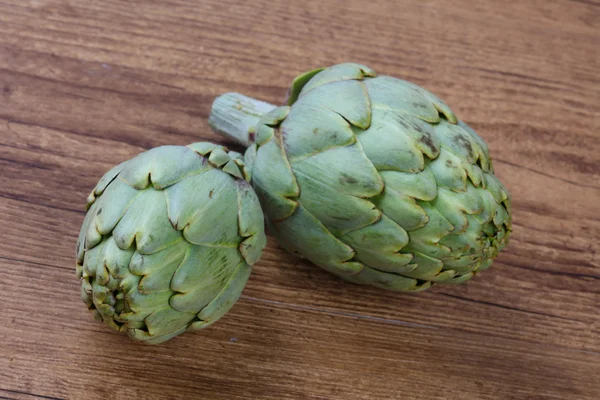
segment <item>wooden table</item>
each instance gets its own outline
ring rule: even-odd
[[[600,399],[600,4],[597,0],[423,1],[284,1],[190,0],[118,1],[0,0],[0,398],[13,399],[182,399]],[[280,104],[293,77],[305,70],[351,60],[367,64],[381,73],[405,78],[436,92],[489,143],[498,175],[513,194],[514,239],[492,268],[462,287],[439,286],[420,294],[393,293],[347,283],[285,253],[271,241],[240,300],[221,321],[200,333],[183,335],[166,344],[153,347],[136,344],[94,320],[81,301],[75,271],[74,249],[87,195],[101,175],[112,166],[151,147],[204,140],[219,141],[206,124],[211,102],[220,92],[237,91]]]

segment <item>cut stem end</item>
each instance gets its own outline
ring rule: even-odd
[[[238,93],[226,93],[216,98],[212,106],[209,118],[209,124],[216,133],[233,140],[237,143],[247,147],[253,142],[253,135],[249,134],[254,132],[256,127],[262,115],[276,108],[274,105],[242,95]]]

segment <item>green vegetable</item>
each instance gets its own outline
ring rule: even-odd
[[[188,146],[165,146],[152,149],[111,169],[99,182],[88,198],[88,210],[77,242],[77,274],[81,281],[81,295],[88,308],[111,328],[128,334],[133,339],[152,344],[160,343],[186,331],[194,331],[208,326],[224,315],[238,299],[248,279],[252,266],[259,258],[266,243],[263,215],[256,195],[248,182],[250,175],[239,153],[228,152],[226,148],[209,143],[195,143]]]
[[[225,94],[215,100],[209,121],[213,129],[249,147],[245,155],[247,165],[253,170],[252,184],[260,199],[270,230],[282,246],[348,281],[401,291],[423,290],[438,282],[461,283],[487,267],[507,243],[511,228],[510,196],[494,174],[486,143],[469,127],[458,119],[446,104],[433,94],[409,82],[386,76],[377,76],[373,70],[359,64],[340,64],[326,69],[311,71],[296,78],[289,93],[287,106],[277,107],[234,93]]]

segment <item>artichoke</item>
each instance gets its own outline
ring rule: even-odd
[[[490,266],[497,254],[507,243],[511,229],[510,196],[505,188],[494,174],[486,143],[435,95],[412,83],[387,76],[377,76],[373,70],[362,65],[348,63],[308,72],[296,78],[288,94],[288,105],[278,107],[235,93],[224,94],[214,101],[209,122],[214,130],[249,147],[245,155],[246,164],[252,171],[252,182],[266,215],[267,225],[282,247],[349,281],[397,291],[425,290],[435,283],[461,283]]]
[[[128,334],[132,339],[151,344],[161,343],[186,331],[193,331],[207,327],[224,315],[238,299],[248,279],[252,266],[259,258],[266,244],[263,214],[257,197],[248,181],[250,176],[240,154],[210,143],[195,143],[188,146],[165,146],[152,149],[118,165],[103,176],[88,198],[88,207],[77,244],[77,275],[81,281],[81,295],[88,308],[111,328]]]

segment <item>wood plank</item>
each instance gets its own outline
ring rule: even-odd
[[[0,289],[7,296],[4,305],[7,324],[0,328],[0,333],[13,338],[11,345],[1,341],[0,380],[19,383],[4,389],[43,393],[62,398],[74,398],[86,392],[86,398],[125,397],[142,397],[145,392],[171,398],[183,398],[201,394],[214,399],[245,398],[327,398],[332,395],[341,398],[395,398],[407,385],[418,389],[414,398],[471,398],[492,399],[507,394],[515,399],[526,398],[534,391],[542,398],[568,392],[564,399],[593,399],[600,387],[593,373],[598,371],[597,354],[569,351],[555,347],[501,338],[489,340],[477,334],[445,331],[429,327],[409,326],[342,315],[334,315],[253,299],[242,299],[230,314],[209,330],[177,338],[168,346],[150,347],[134,343],[92,320],[88,312],[74,300],[78,285],[71,271],[29,263],[0,261],[4,277]],[[376,375],[379,384],[374,384],[371,375]]]

